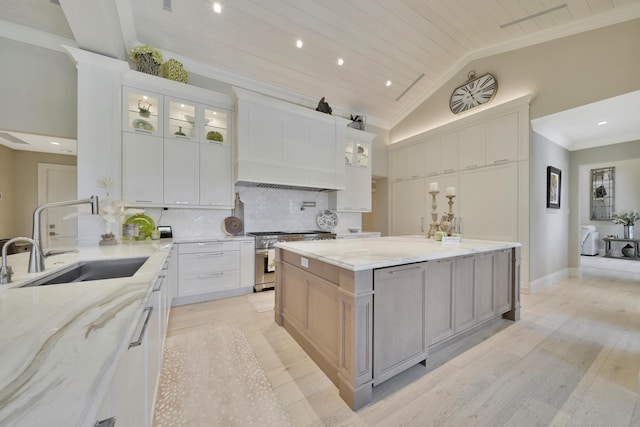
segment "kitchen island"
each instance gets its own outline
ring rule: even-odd
[[[514,321],[519,319],[520,243],[463,239],[460,243],[442,243],[419,236],[377,238],[278,243],[276,253],[275,318],[277,324],[284,327],[335,384],[346,403],[355,410],[371,402],[373,387],[418,363],[424,362],[432,351],[445,347],[452,342],[483,327],[494,318],[503,317]]]

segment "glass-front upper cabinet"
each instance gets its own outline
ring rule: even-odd
[[[123,130],[129,132],[156,135],[162,136],[163,131],[162,114],[163,112],[162,95],[151,92],[123,86]]]
[[[182,139],[197,140],[199,136],[198,133],[198,104],[189,101],[166,97],[165,102],[165,109],[167,117],[164,136]]]
[[[369,167],[369,157],[370,145],[363,143],[358,143],[351,141],[347,140],[345,143],[345,165],[351,166],[364,167]]]
[[[362,167],[369,167],[369,157],[370,145],[358,143],[356,146],[356,162],[357,166]]]
[[[345,165],[350,166],[354,165],[354,143],[350,141],[346,141],[345,144]]]
[[[213,107],[203,106],[203,118],[201,122],[202,133],[201,142],[216,143],[222,145],[229,145],[229,119],[227,110],[219,109]]]

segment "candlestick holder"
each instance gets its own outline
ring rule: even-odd
[[[448,215],[448,221],[451,223],[454,217],[453,210],[453,203],[454,205],[453,199],[457,196],[453,195],[447,195],[445,196],[449,199],[448,203],[449,207]]]
[[[433,237],[434,236],[436,231],[438,231],[438,224],[437,219],[438,215],[436,212],[437,207],[436,198],[437,194],[439,194],[439,191],[428,191],[430,192],[428,193],[432,195],[432,212],[431,214],[432,218],[432,222],[429,229],[427,233],[427,238]]]

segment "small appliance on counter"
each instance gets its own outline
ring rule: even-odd
[[[158,225],[157,228],[158,231],[160,231],[160,238],[172,238],[172,230],[171,226],[166,226]]]

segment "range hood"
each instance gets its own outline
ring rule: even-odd
[[[339,118],[300,106],[234,87],[237,103],[237,134],[235,156],[235,184],[242,186],[313,191],[328,191],[343,190],[345,186],[345,169],[344,152],[346,133],[346,128]]]
[[[313,187],[291,185],[287,185],[271,183],[263,183],[243,181],[238,181],[235,185],[247,187],[252,187],[272,189],[297,190],[308,191],[325,192],[329,192],[336,191],[336,189],[321,188]]]

